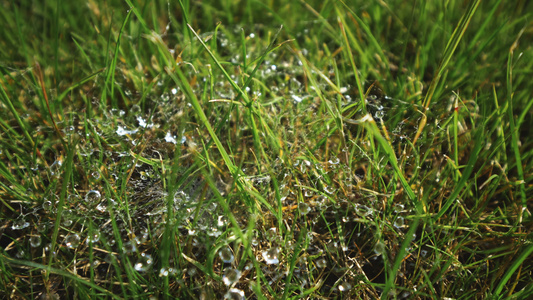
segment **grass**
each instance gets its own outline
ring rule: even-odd
[[[533,188],[532,90],[529,79],[533,74],[531,3],[527,1],[386,1],[90,1],[85,3],[12,1],[0,0],[0,103],[0,298],[137,299],[242,299],[394,299],[526,299],[533,294],[532,200]]]

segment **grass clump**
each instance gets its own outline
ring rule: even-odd
[[[0,0],[0,20],[4,26],[0,39],[0,294],[7,298],[176,298],[229,299],[344,298],[453,299],[506,298],[525,299],[533,293],[532,228],[533,161],[531,99],[532,35],[530,2],[479,1],[438,3],[339,1],[177,1],[89,1],[85,4],[16,2]]]

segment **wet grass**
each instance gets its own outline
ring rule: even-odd
[[[533,161],[531,77],[533,68],[531,5],[528,1],[470,1],[464,2],[344,1],[89,1],[80,3],[0,1],[0,92],[0,296],[17,299],[173,298],[230,299],[352,299],[356,298],[441,299],[528,298],[533,292],[532,229]]]

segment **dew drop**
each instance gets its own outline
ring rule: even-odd
[[[326,185],[324,185],[324,190],[326,193],[331,195],[332,194],[335,192],[335,189],[330,187]]]
[[[44,211],[49,212],[51,210],[53,205],[51,201],[45,201],[42,206],[42,207]]]
[[[24,258],[25,254],[26,254],[24,250],[22,249],[21,249],[16,253],[16,257],[19,258]]]
[[[177,136],[173,136],[170,132],[171,131],[167,132],[164,138],[166,142],[170,143],[177,144],[176,137]]]
[[[394,212],[398,213],[403,212],[403,211],[405,207],[403,204],[396,203],[396,205],[395,203],[393,207],[394,211]]]
[[[234,256],[230,248],[228,247],[223,247],[219,252],[219,256],[224,263],[232,263],[234,259]]]
[[[270,241],[274,241],[277,237],[277,229],[274,227],[270,228],[266,233],[266,238]]]
[[[41,244],[41,237],[39,236],[32,236],[29,238],[29,242],[31,246],[32,247],[39,247]]]
[[[105,256],[104,261],[109,264],[113,264],[116,260],[115,256],[113,254],[109,253]]]
[[[50,174],[53,176],[57,174],[55,173],[58,173],[62,165],[62,161],[61,160],[57,160],[51,165],[50,166]]]
[[[133,105],[130,109],[129,113],[135,114],[139,114],[141,111],[141,107],[139,105],[135,104],[136,105]]]
[[[194,268],[192,268],[187,271],[188,275],[192,277],[196,275],[197,273],[197,269],[193,267]]]
[[[249,262],[245,265],[244,270],[248,271],[252,269],[253,265],[251,262]]]
[[[427,256],[428,252],[427,250],[421,250],[420,255],[421,253],[421,256],[425,258]]]
[[[80,243],[80,236],[77,234],[68,234],[65,238],[65,245],[69,248],[73,249],[78,247]]]
[[[30,223],[22,219],[18,219],[14,221],[13,220],[13,224],[11,228],[14,230],[20,230],[29,227]]]
[[[160,269],[159,274],[160,277],[166,277],[170,275],[174,275],[176,273],[175,269],[171,268],[164,267]]]
[[[101,197],[101,195],[99,191],[95,190],[91,190],[89,191],[88,191],[85,197],[85,201],[89,203],[95,203],[100,201]]]
[[[372,214],[373,210],[370,208],[364,205],[356,205],[355,207],[355,211],[359,216],[364,217],[365,217]]]
[[[100,212],[100,213],[104,213],[107,209],[107,205],[106,207],[105,203],[101,202],[103,203],[101,203],[96,206],[96,210]]]
[[[134,266],[135,270],[139,271],[140,272],[144,272],[148,270],[151,266],[153,262],[151,255],[145,253],[141,253],[141,256],[137,262]]]
[[[241,272],[238,270],[231,268],[229,268],[224,271],[224,274],[222,278],[225,285],[230,286],[235,283],[239,280],[241,276]]]
[[[351,289],[351,284],[347,282],[345,282],[341,283],[338,287],[339,291],[344,292],[345,292]]]
[[[228,221],[227,217],[226,217],[222,215],[220,215],[217,220],[217,225],[218,227],[222,227],[226,225]]]
[[[117,134],[121,136],[127,135],[129,134],[133,134],[137,132],[137,130],[127,130],[121,126],[118,126],[117,130],[116,131]]]
[[[224,299],[233,300],[242,300],[246,299],[243,291],[239,289],[233,288],[232,288],[224,295]]]
[[[403,227],[405,222],[403,217],[398,217],[394,222],[393,226],[397,228],[401,228]]]
[[[136,252],[137,248],[134,242],[130,241],[123,244],[123,251],[126,253],[132,253]]]
[[[152,123],[147,123],[142,117],[138,116],[137,119],[138,123],[139,121],[139,126],[146,128],[151,128],[155,125]]]
[[[62,224],[66,227],[68,227],[72,225],[73,221],[74,214],[72,210],[68,209],[66,210],[64,210],[62,214]]]
[[[321,258],[317,260],[316,263],[317,268],[324,268],[327,266],[327,262],[326,259],[322,258]]]
[[[100,234],[97,232],[94,233],[88,236],[87,240],[87,244],[92,244],[97,243],[100,239]]]
[[[207,232],[208,235],[212,237],[217,237],[221,235],[222,233],[222,231],[217,227],[210,227],[208,231]]]
[[[340,163],[340,159],[337,157],[333,157],[335,158],[330,159],[328,162],[333,165],[336,165]]]
[[[296,95],[293,95],[291,96],[294,101],[298,103],[302,102],[303,98]]]
[[[280,252],[278,247],[273,247],[268,250],[262,252],[262,255],[265,260],[266,263],[269,264],[278,264],[279,262],[279,252]]]
[[[386,247],[384,243],[380,241],[378,241],[374,247],[374,252],[377,254],[381,254],[379,255],[385,254]]]
[[[311,207],[306,203],[302,202],[301,201],[298,205],[299,210],[302,215],[306,215],[307,214],[311,211]]]
[[[37,226],[37,229],[39,232],[43,232],[47,230],[47,224],[43,222],[41,224],[40,222]]]

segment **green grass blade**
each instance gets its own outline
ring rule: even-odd
[[[481,2],[481,0],[473,0],[465,13],[462,17],[449,40],[444,52],[444,54],[436,72],[435,76],[432,81],[424,99],[423,105],[427,111],[434,95],[436,89],[440,82],[441,78],[445,72],[450,61],[458,46],[461,41],[468,26],[477,9]],[[424,116],[421,121],[417,132],[412,144],[416,144],[425,126],[426,120]]]
[[[507,270],[498,284],[495,289],[493,295],[493,299],[501,299],[501,295],[503,290],[505,286],[511,279],[511,278],[516,271],[526,260],[526,259],[530,258],[533,253],[533,245],[530,244],[516,259]]]

